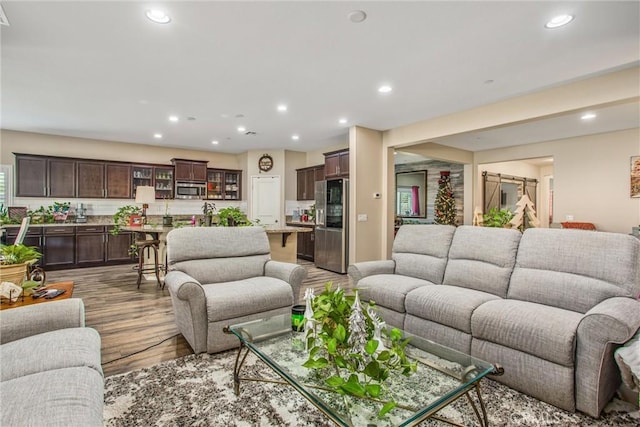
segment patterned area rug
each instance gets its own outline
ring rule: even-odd
[[[105,426],[223,426],[227,427],[244,426],[334,426],[324,415],[288,386],[258,382],[241,382],[241,395],[237,398],[233,392],[232,373],[236,350],[213,355],[204,354],[188,356],[151,367],[105,378],[105,407],[104,412]],[[483,379],[482,388],[491,426],[640,426],[640,412],[630,405],[615,399],[611,402],[599,420],[580,414],[567,412],[517,392],[489,379]],[[444,409],[439,414],[464,425],[477,425],[477,421],[465,399],[460,399]],[[243,368],[242,375],[247,376],[277,378],[266,365],[250,354]],[[437,421],[428,420],[420,425],[429,426],[447,425]]]

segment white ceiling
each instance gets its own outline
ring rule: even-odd
[[[222,2],[2,1],[10,26],[1,26],[1,128],[15,130],[231,153],[272,149],[311,151],[346,141],[349,126],[355,125],[384,130],[501,100],[640,63],[640,1],[439,2],[434,1],[322,2]],[[571,136],[575,133],[638,127],[638,110],[636,106],[612,106],[587,128],[572,115],[447,138],[437,142],[473,151]],[[170,24],[160,25],[148,21],[143,13],[151,6],[164,8],[173,18]],[[556,30],[544,29],[545,22],[558,13],[575,14],[575,21]],[[369,19],[355,25],[346,17],[353,10],[365,10]],[[393,86],[393,92],[382,96],[375,89],[384,82]],[[235,129],[241,124],[256,135],[243,135]],[[289,105],[286,114],[275,111],[279,102]],[[169,123],[168,115],[179,115],[180,122]],[[163,134],[163,140],[153,139],[155,131]],[[300,141],[292,141],[291,134],[300,134]],[[348,124],[338,124],[340,117],[348,118]]]

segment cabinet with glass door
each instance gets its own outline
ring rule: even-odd
[[[207,199],[218,200],[241,200],[241,171],[237,170],[208,169],[207,176]]]
[[[155,199],[170,199],[174,197],[173,193],[174,179],[174,169],[171,167],[154,167],[155,185]]]
[[[133,189],[132,196],[135,200],[136,194],[136,190],[138,186],[153,186],[153,166],[149,166],[133,165],[132,170],[132,181]]]

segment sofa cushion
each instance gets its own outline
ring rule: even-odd
[[[0,372],[0,380],[5,381],[39,372],[71,367],[87,367],[93,369],[102,376],[102,371],[100,358],[101,346],[100,335],[92,328],[67,328],[36,335],[17,340],[0,346],[0,358],[2,365]]]
[[[539,304],[513,300],[504,300],[500,299],[487,302],[479,306],[474,312],[471,319],[471,330],[474,338],[487,341],[518,350],[567,367],[573,366],[576,342],[576,333],[578,325],[583,316],[575,312]]]
[[[291,286],[282,280],[270,277],[254,277],[238,281],[203,285],[206,301],[208,322],[212,322],[231,319],[293,305],[293,292]]]
[[[494,294],[502,298],[506,297],[511,275],[516,258],[521,233],[514,229],[466,226],[461,226],[456,229],[449,252],[443,284],[473,289]]]
[[[358,283],[358,288],[360,299],[366,302],[372,301],[377,305],[391,309],[400,313],[405,313],[405,297],[411,291],[417,288],[425,286],[433,285],[433,283],[428,281],[398,274],[380,274],[362,278]]]
[[[478,306],[488,301],[498,299],[495,295],[470,289],[443,285],[439,286],[429,286],[417,288],[409,293],[406,298],[406,310],[408,314],[451,327],[470,334],[471,330],[471,315]]]
[[[67,426],[90,427],[103,425],[103,376],[95,369],[83,367],[49,370],[39,373],[23,376],[7,381],[0,382],[0,400],[2,404],[2,409],[0,417],[0,426]],[[41,354],[40,357],[46,358],[46,354]]]
[[[513,273],[511,279],[508,294],[509,298],[539,303],[574,311],[584,313],[605,299],[618,296],[636,296],[640,286],[636,274],[638,260],[640,256],[640,242],[637,238],[623,234],[574,230],[540,229],[527,229],[522,236]]]
[[[395,274],[413,277],[426,280],[436,284],[441,284],[443,277],[450,245],[456,228],[449,225],[402,225],[399,230],[394,240],[392,251],[392,259],[396,262]]]

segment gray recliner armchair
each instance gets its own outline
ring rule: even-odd
[[[290,313],[292,305],[298,301],[301,282],[307,277],[305,268],[296,264],[274,261],[270,259],[270,246],[265,230],[261,227],[190,227],[173,230],[167,234],[167,256],[168,272],[165,278],[165,284],[170,293],[178,328],[196,354],[203,352],[213,353],[236,347],[239,343],[236,337],[222,332],[225,326],[270,316]]]

